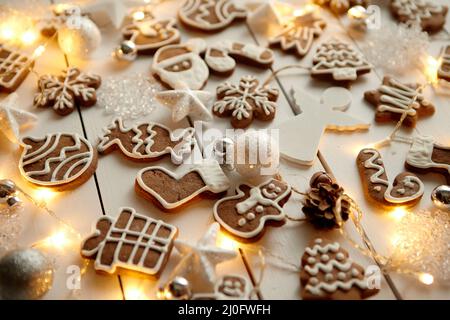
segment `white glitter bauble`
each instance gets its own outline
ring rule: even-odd
[[[0,298],[11,300],[37,299],[43,296],[52,287],[54,270],[52,264],[45,255],[38,250],[29,248],[31,249],[14,250],[10,252],[0,260]]]
[[[250,130],[236,138],[234,149],[235,169],[243,178],[254,178],[264,176],[270,176],[275,174],[278,172],[279,162],[279,146],[277,141],[264,130],[254,131],[256,130]]]
[[[88,18],[79,16],[74,16],[69,18],[65,25],[58,30],[58,41],[60,49],[67,55],[81,57],[86,57],[101,45],[101,34],[96,24]]]

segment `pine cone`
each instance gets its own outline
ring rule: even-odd
[[[319,228],[329,229],[339,227],[335,214],[336,201],[344,194],[344,190],[327,174],[323,172],[317,172],[311,179],[310,184],[311,188],[305,197],[302,210],[308,220],[315,226]],[[341,219],[344,221],[348,220],[351,204],[344,196],[341,200]]]

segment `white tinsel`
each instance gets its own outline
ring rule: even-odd
[[[121,117],[125,119],[137,119],[150,113],[154,110],[156,103],[154,97],[157,92],[162,90],[162,87],[155,79],[143,74],[133,74],[125,76],[112,77],[103,81],[102,85],[97,92],[98,100],[97,104],[105,109],[108,114],[113,114]]]
[[[416,27],[409,28],[403,25],[389,24],[384,23],[380,30],[368,30],[366,38],[361,47],[366,59],[375,66],[381,68],[390,73],[396,73],[400,74],[415,67],[420,68],[423,66],[423,59],[427,56],[427,52],[429,45],[429,39],[427,33]]]
[[[0,205],[0,257],[7,252],[13,249],[15,249],[18,236],[22,233],[22,224],[20,212],[23,210],[22,204],[18,206],[20,207],[10,208],[5,205]]]
[[[450,281],[450,217],[449,213],[441,210],[429,211],[424,210],[416,213],[410,211],[404,216],[397,226],[394,235],[393,241],[394,251],[391,257],[391,264],[394,268],[405,269],[420,273],[429,273],[438,281],[442,281],[446,282]]]

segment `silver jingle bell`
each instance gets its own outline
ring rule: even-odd
[[[137,57],[137,49],[135,43],[131,41],[127,40],[122,42],[119,47],[116,48],[113,54],[114,57],[119,60],[132,61],[136,59]]]
[[[0,299],[10,300],[37,299],[43,296],[52,287],[54,271],[52,264],[46,256],[36,249],[29,248],[11,251],[0,260]]]
[[[189,281],[183,277],[176,276],[167,286],[167,292],[171,299],[176,300],[188,300],[192,297]]]
[[[14,208],[18,207],[21,203],[21,201],[19,197],[15,196],[12,196],[8,198],[6,202],[7,204],[10,208]]]
[[[16,193],[17,189],[15,183],[11,180],[7,179],[3,179],[1,180],[0,181],[0,203],[6,203],[10,197],[14,195]]]
[[[437,187],[432,191],[431,198],[434,204],[439,208],[445,210],[450,210],[450,186],[446,185],[442,185]]]

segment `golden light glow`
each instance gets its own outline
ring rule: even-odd
[[[236,250],[238,246],[236,241],[231,238],[228,236],[220,232],[217,241],[217,245],[222,248],[224,249],[231,250]]]
[[[62,249],[66,247],[70,244],[70,240],[67,237],[66,233],[63,231],[58,231],[58,232],[45,239],[43,242],[43,245],[51,247],[58,249]]]
[[[34,31],[30,30],[29,30],[25,32],[21,35],[21,40],[24,45],[29,45],[35,42],[38,37],[36,33]]]
[[[127,300],[142,300],[146,299],[144,292],[139,288],[137,287],[128,287],[125,291],[125,296]]]
[[[435,84],[438,82],[438,70],[442,62],[441,59],[437,59],[432,56],[428,56],[426,60],[425,73],[425,75],[430,83]]]
[[[430,274],[426,273],[422,273],[419,277],[419,280],[423,283],[427,285],[431,285],[434,281],[434,277]]]
[[[349,18],[359,19],[363,19],[367,18],[367,16],[365,8],[361,6],[354,6],[348,10],[347,14]]]
[[[391,240],[391,243],[392,247],[396,247],[400,242],[401,241],[401,237],[398,235],[394,235]]]
[[[47,202],[55,197],[57,193],[49,189],[41,188],[40,189],[36,189],[34,193],[34,198],[39,201],[42,201]]]
[[[313,4],[307,4],[302,7],[303,8],[296,9],[294,10],[293,15],[295,17],[299,17],[309,14],[316,12],[317,6]]]
[[[145,17],[145,13],[141,11],[137,11],[132,14],[132,16],[133,20],[138,21],[143,20]]]
[[[33,59],[35,59],[39,57],[43,54],[46,49],[47,48],[43,45],[38,46],[34,51],[33,54]]]
[[[14,38],[15,33],[14,33],[13,29],[8,27],[3,27],[1,31],[1,36],[3,40],[8,41]]]
[[[407,214],[407,210],[403,207],[397,207],[389,213],[389,216],[393,219],[397,221],[399,221]]]

